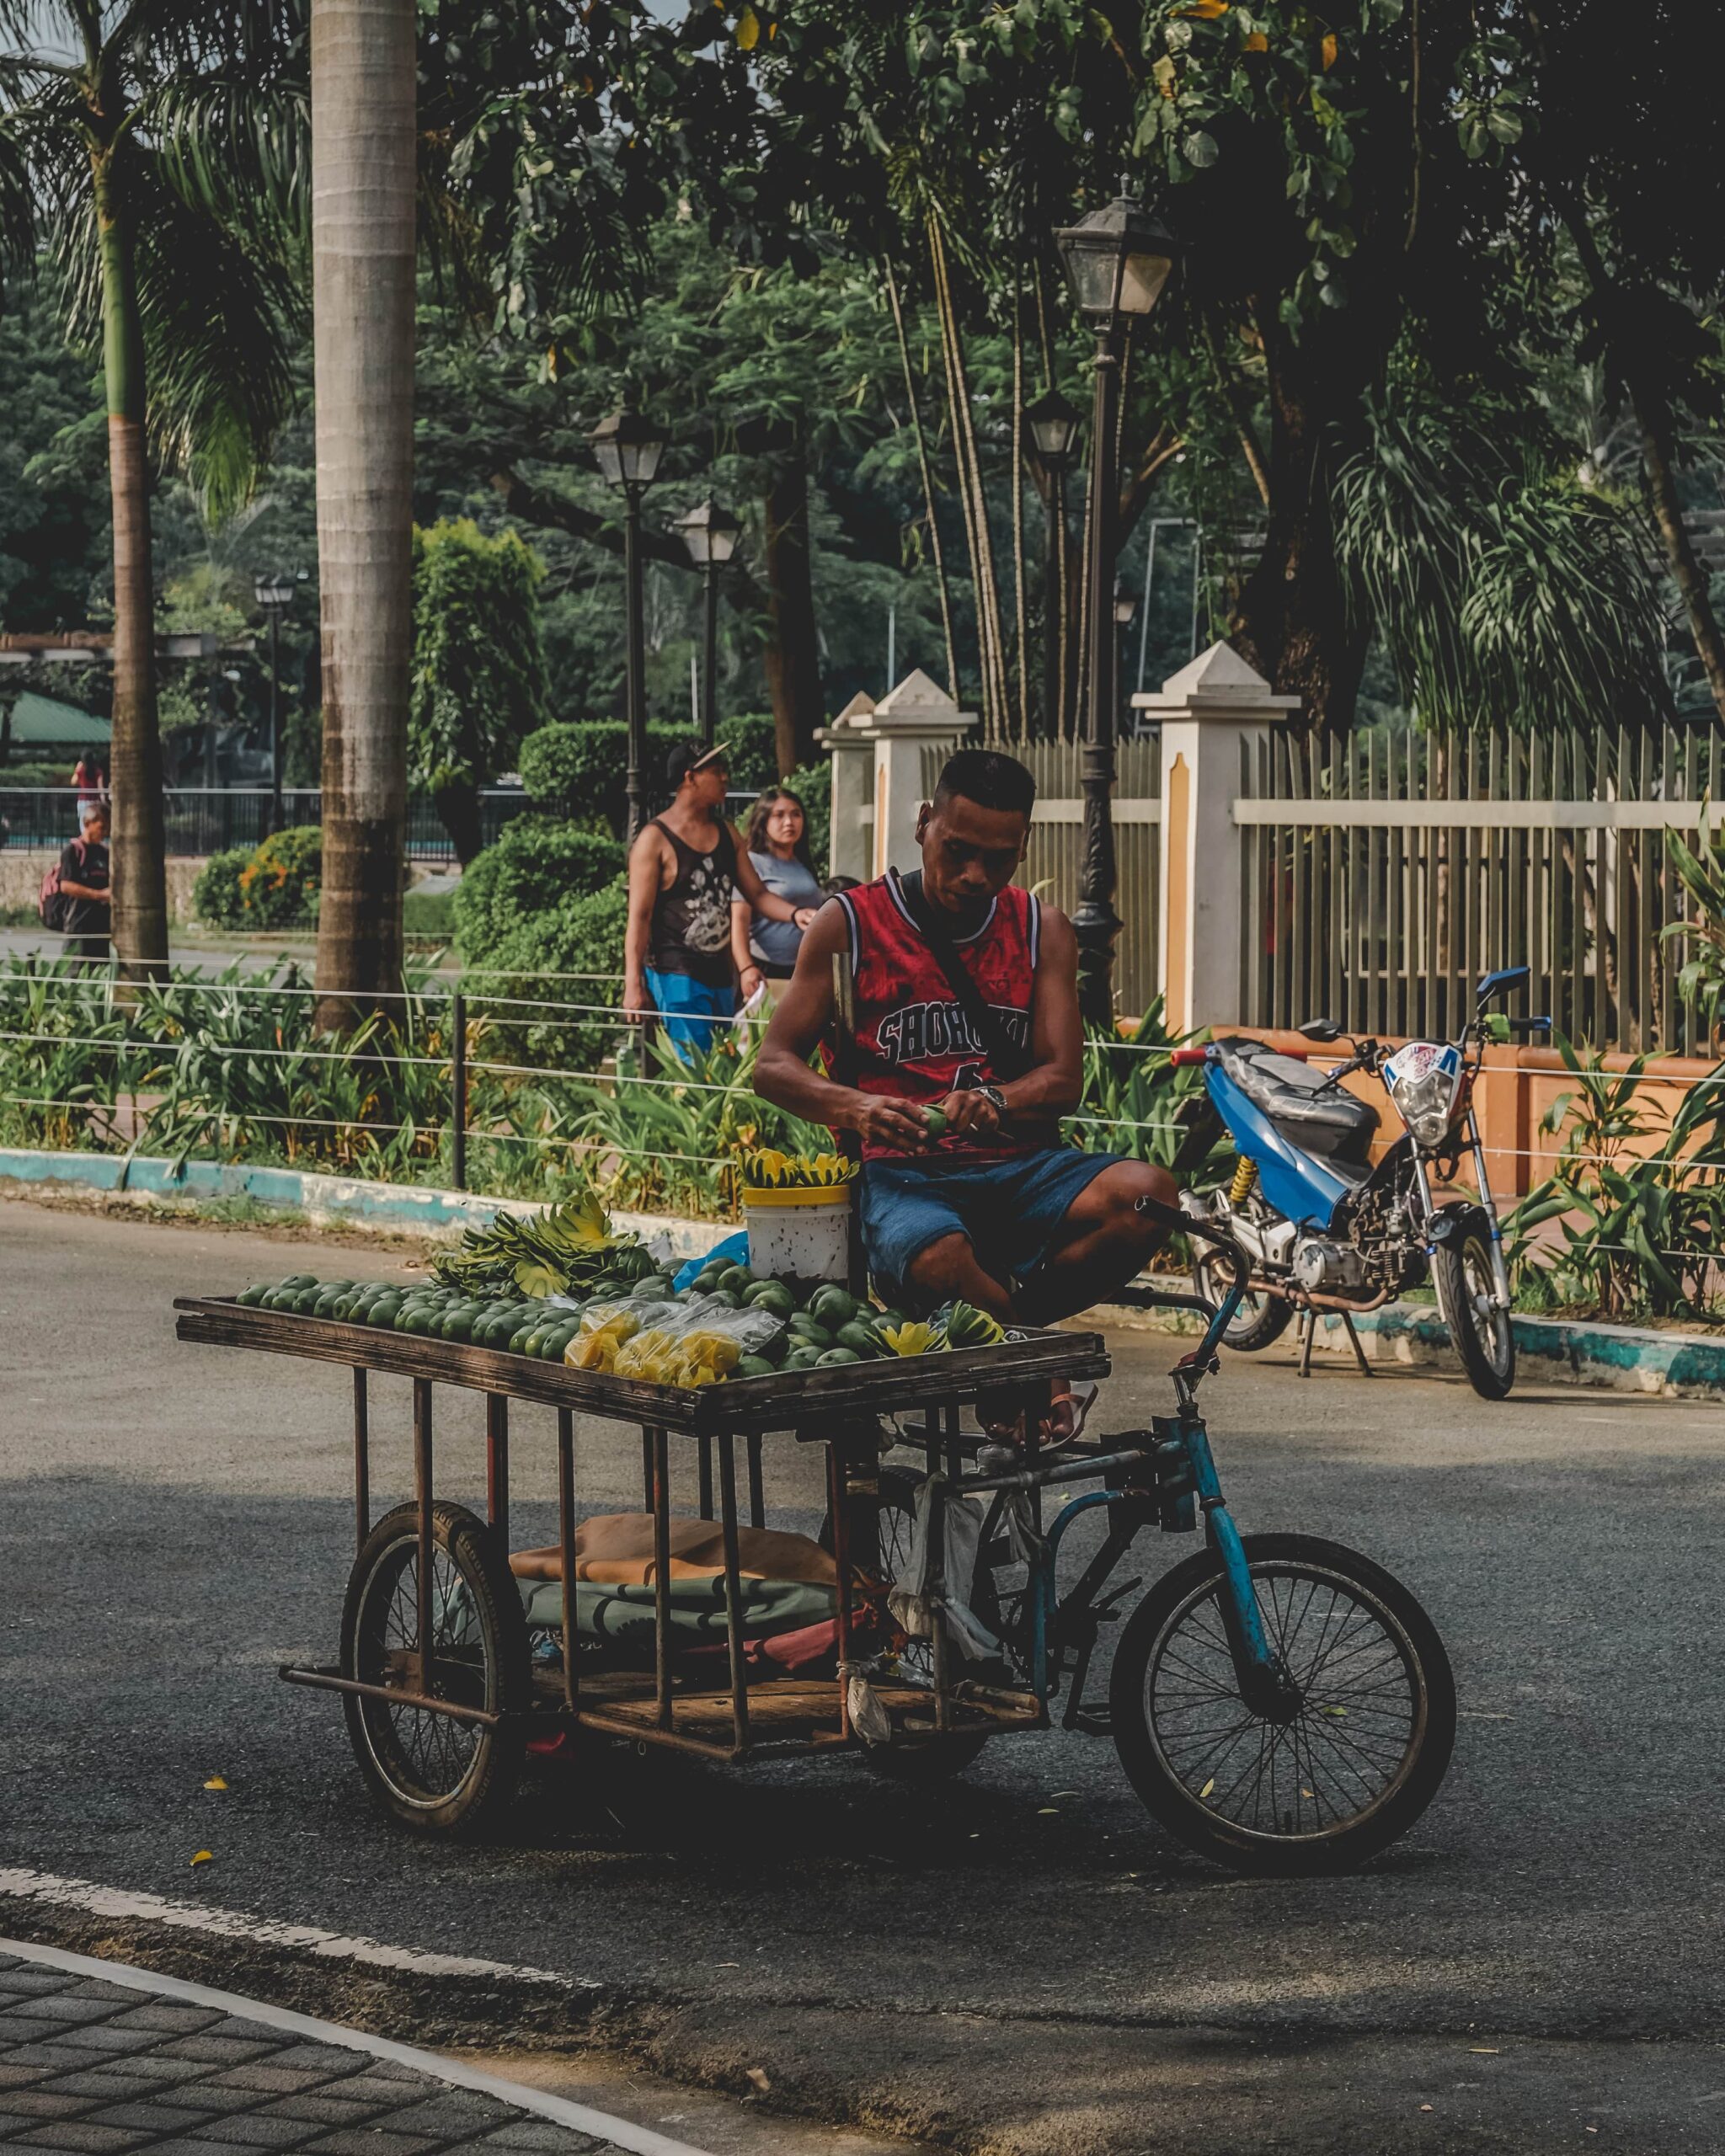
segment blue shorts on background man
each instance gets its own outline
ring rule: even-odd
[[[705,1057],[736,1011],[736,990],[734,985],[712,986],[685,974],[656,971],[649,967],[644,969],[647,988],[660,1016],[661,1026],[675,1052],[686,1062]]]
[[[1124,1156],[1054,1147],[1022,1155],[943,1166],[939,1161],[873,1160],[863,1164],[859,1183],[862,1239],[870,1270],[889,1291],[902,1294],[911,1263],[927,1246],[953,1232],[966,1235],[986,1273],[1006,1285],[1028,1278],[1049,1255],[1066,1213],[1090,1182]]]

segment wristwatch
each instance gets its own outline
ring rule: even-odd
[[[1007,1104],[1002,1092],[999,1087],[989,1082],[974,1081],[964,1089],[983,1097],[1002,1116],[1007,1113]]]

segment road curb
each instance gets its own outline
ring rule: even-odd
[[[0,1180],[29,1187],[75,1187],[147,1205],[152,1198],[243,1200],[305,1215],[309,1224],[437,1235],[488,1225],[500,1214],[531,1216],[547,1209],[542,1203],[270,1166],[72,1151],[0,1148]],[[618,1230],[668,1238],[670,1256],[680,1260],[700,1255],[734,1230],[734,1225],[612,1210],[611,1218]]]
[[[193,1982],[65,1950],[0,1936],[0,1953],[74,1976],[214,2010],[312,2042],[361,2052],[418,2072],[438,2082],[492,2097],[499,2102],[630,2152],[630,2156],[705,2156],[692,2145],[613,2115],[516,2083],[428,2051]]]

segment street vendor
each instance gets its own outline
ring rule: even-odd
[[[967,749],[951,757],[918,820],[921,873],[888,876],[828,900],[807,932],[760,1053],[755,1085],[761,1097],[800,1117],[857,1134],[862,1155],[858,1198],[867,1262],[884,1293],[924,1310],[959,1297],[1006,1321],[1043,1325],[1087,1308],[1135,1275],[1165,1231],[1137,1203],[1177,1203],[1177,1186],[1162,1168],[1107,1152],[1081,1151],[1059,1142],[1059,1119],[1080,1106],[1083,1034],[1077,995],[1076,937],[1067,918],[1011,880],[1024,858],[1035,790],[1033,775],[1009,755]],[[854,979],[855,1082],[811,1069],[809,1058],[834,1033],[834,956],[846,953]]]

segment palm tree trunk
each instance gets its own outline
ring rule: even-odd
[[[774,718],[777,766],[781,777],[812,761],[815,754],[814,734],[825,717],[819,642],[812,589],[809,488],[804,447],[793,437],[781,445],[771,461],[769,482],[763,505],[768,632],[762,655]]]
[[[1642,435],[1643,456],[1655,517],[1715,705],[1721,717],[1725,718],[1725,641],[1712,605],[1709,577],[1697,558],[1684,522],[1681,502],[1672,467],[1673,420],[1669,403],[1648,382],[1632,378],[1628,382],[1631,401]]]
[[[109,453],[115,610],[110,783],[113,934],[122,979],[165,977],[168,957],[161,750],[156,702],[149,475],[145,436],[146,381],[131,231],[115,170],[115,149],[109,145],[93,152],[93,173],[103,286],[104,354]]]
[[[416,77],[414,0],[312,0],[311,13],[313,289],[318,510],[323,643],[323,881],[317,966],[319,1024],[332,1029],[351,1022],[400,988],[411,606]]]

